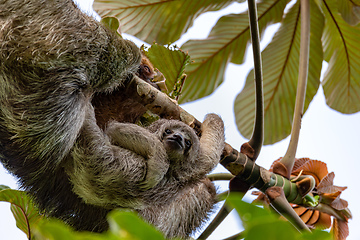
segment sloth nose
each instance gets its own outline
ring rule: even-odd
[[[178,141],[179,142],[183,142],[183,136],[181,134],[177,133],[176,132],[173,136],[174,140]]]

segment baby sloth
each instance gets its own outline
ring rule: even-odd
[[[205,175],[211,171],[220,160],[220,156],[224,147],[224,126],[223,122],[219,116],[214,114],[208,114],[205,119],[202,125],[200,141],[193,129],[180,121],[168,120],[160,120],[154,123],[148,128],[161,142],[167,154],[168,168],[162,180],[149,191],[147,191],[144,197],[153,203],[143,209],[139,209],[139,214],[148,221],[156,226],[164,233],[166,237],[177,237],[186,238],[192,233],[206,220],[216,201],[216,192],[213,184]],[[158,199],[153,202],[152,199]]]
[[[216,202],[216,192],[214,186],[206,176],[218,163],[224,146],[224,126],[220,117],[214,114],[208,114],[202,126],[200,140],[193,129],[180,121],[163,119],[155,122],[146,129],[135,124],[114,122],[110,122],[104,133],[98,128],[98,133],[93,127],[85,127],[81,137],[82,143],[76,145],[73,154],[73,165],[66,165],[66,171],[74,185],[73,191],[84,199],[87,204],[101,207],[105,210],[120,207],[133,209],[148,222],[153,224],[168,237],[177,237],[186,238],[198,228],[207,217]],[[92,146],[96,151],[85,151],[87,145],[96,140],[102,133],[108,138],[113,151],[119,155],[113,160],[106,145]],[[99,227],[99,219],[93,219],[92,225],[88,225],[85,229],[91,229]],[[101,164],[93,159],[100,158],[99,153],[104,157]],[[95,126],[95,121],[88,121]],[[84,227],[79,223],[78,228]]]

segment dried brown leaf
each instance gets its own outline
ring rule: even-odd
[[[331,231],[333,233],[334,237],[335,240],[346,240],[347,236],[349,235],[349,231],[347,222],[342,221],[335,218],[334,219],[333,225]]]
[[[333,186],[333,181],[335,176],[334,172],[330,172],[332,173],[327,174],[321,181],[317,187],[318,194],[319,193],[328,193],[330,194],[340,192],[340,193],[346,189],[348,188],[346,187]]]

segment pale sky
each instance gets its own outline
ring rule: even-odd
[[[327,163],[329,172],[335,171],[334,185],[349,187],[342,194],[342,198],[349,202],[349,206],[354,218],[349,222],[350,234],[348,240],[360,240],[360,221],[358,216],[360,215],[359,196],[357,183],[360,166],[360,160],[357,151],[360,147],[360,113],[348,115],[341,114],[331,109],[326,104],[321,87],[309,107],[303,118],[301,131],[297,154],[297,157],[307,157]],[[244,86],[246,76],[252,67],[252,52],[249,48],[245,64],[239,65],[230,64],[226,71],[224,83],[210,96],[192,103],[182,105],[182,107],[201,121],[207,113],[213,112],[221,115],[225,123],[226,133],[226,142],[237,149],[246,141],[236,129],[233,108],[234,99]],[[27,239],[24,233],[17,229],[7,203],[0,202],[0,232],[2,237],[7,240],[23,240]],[[205,38],[219,17],[220,13],[207,13],[202,15],[188,32],[176,45],[180,45],[190,38]],[[274,159],[284,156],[289,141],[289,137],[278,143],[264,147],[256,163],[268,169]],[[234,213],[230,218],[226,220],[210,238],[214,240],[231,236],[242,229],[241,223],[237,222],[237,218]],[[0,184],[16,188],[16,180],[3,169],[0,164]],[[222,14],[242,12],[246,8],[246,4],[234,4],[223,10]],[[265,34],[265,39],[260,43],[263,49],[270,40],[277,26],[273,26]],[[88,0],[77,0],[85,6],[91,6]],[[227,172],[220,165],[215,171]],[[225,190],[227,185],[222,183],[220,189]],[[251,196],[244,199],[250,202]],[[142,42],[134,40],[140,46]]]

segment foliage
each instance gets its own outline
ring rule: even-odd
[[[357,42],[360,36],[358,1],[342,0],[318,0],[311,3],[311,27],[309,77],[306,99],[306,109],[319,88],[322,59],[329,63],[324,79],[321,83],[327,103],[332,108],[343,113],[354,113],[360,111],[360,82],[359,65],[360,53]],[[291,130],[298,72],[299,27],[300,23],[299,6],[299,0],[293,5],[288,13],[284,15],[284,10],[291,0],[263,0],[258,2],[258,19],[260,31],[264,32],[268,25],[279,22],[281,25],[272,42],[263,52],[264,60],[264,66],[265,132],[264,140],[266,144],[272,144],[288,136]],[[218,10],[226,7],[232,3],[244,1],[214,0],[195,1],[187,0],[180,1],[160,0],[119,1],[115,0],[95,0],[94,9],[99,13],[101,17],[112,16],[119,18],[121,31],[135,36],[151,44],[155,41],[160,44],[167,44],[175,42],[191,27],[194,21],[201,13]],[[250,42],[248,17],[246,12],[238,14],[231,14],[221,17],[205,40],[190,40],[180,47],[184,51],[190,54],[192,62],[186,68],[187,77],[179,103],[191,101],[204,97],[212,93],[223,81],[225,69],[229,62],[239,64],[243,62],[247,46]],[[249,138],[252,131],[252,126],[254,115],[253,72],[247,76],[246,86],[239,94],[234,107],[238,129],[244,137]]]
[[[210,94],[223,82],[224,73],[228,63],[242,64],[250,39],[248,17],[247,12],[227,15],[220,18],[205,40],[190,40],[179,48],[169,45],[181,37],[200,14],[209,11],[217,11],[236,1],[222,0],[184,1],[157,0],[122,1],[112,0],[95,0],[95,8],[103,18],[102,22],[114,31],[120,30],[133,35],[149,43],[155,41],[160,44],[169,44],[167,48],[155,43],[144,53],[165,77],[169,95],[175,98],[181,92],[180,103],[195,100]],[[358,0],[318,0],[311,2],[311,25],[309,77],[307,87],[305,109],[309,106],[320,85],[320,74],[323,60],[328,62],[329,66],[321,83],[328,105],[339,112],[350,113],[360,111],[359,58],[360,52],[356,43],[360,36]],[[265,144],[275,143],[289,135],[293,116],[298,74],[300,33],[300,7],[299,0],[284,14],[290,0],[263,0],[258,3],[258,24],[262,34],[268,25],[279,22],[281,26],[271,42],[263,52],[265,115]],[[101,234],[85,232],[76,232],[57,220],[43,218],[26,193],[0,186],[0,201],[9,202],[18,226],[29,238],[44,239],[164,239],[161,233],[138,218],[134,212],[115,210],[108,216],[110,230]],[[242,201],[240,196],[232,195],[226,201],[237,210],[245,229],[241,236],[248,240],[255,239],[332,239],[331,233],[316,230],[311,233],[300,233],[289,223],[266,209]],[[351,215],[347,208],[347,203],[339,197],[344,188],[333,186],[334,173],[328,173],[326,167],[317,168],[313,166],[306,168],[305,164],[293,169],[301,178],[303,172],[318,178],[315,196],[320,203],[313,210],[310,218],[303,221],[312,223],[314,212],[324,212],[327,220],[334,216],[333,233],[339,240],[348,236],[347,221]],[[254,71],[248,75],[244,88],[236,98],[234,108],[239,130],[246,138],[251,136],[255,111]],[[308,211],[300,203],[295,211]],[[316,222],[321,222],[319,213]],[[114,16],[120,19],[120,24]]]
[[[110,226],[110,230],[104,233],[80,232],[74,231],[63,223],[55,219],[44,221],[40,224],[39,224],[35,235],[36,239],[43,240],[41,239],[66,240],[139,240],[143,239],[156,240],[165,240],[161,233],[148,224],[142,221],[135,213],[126,211],[114,210],[109,214],[108,219]]]
[[[304,198],[302,204],[291,204],[295,211],[308,226],[312,228],[327,229],[331,227],[331,231],[336,238],[334,239],[345,239],[349,234],[348,223],[348,219],[352,217],[346,200],[340,198],[341,194],[347,187],[341,187],[334,185],[333,181],[335,176],[334,172],[328,173],[327,164],[321,161],[307,158],[296,159],[294,167],[291,174],[292,178],[292,181],[302,180],[310,176],[315,180],[315,189],[307,196],[311,202],[307,202],[308,198]],[[255,193],[260,196],[257,199],[262,201],[266,200],[264,194]],[[273,170],[274,163],[281,161],[278,158],[273,164],[270,170]],[[288,190],[284,187],[284,191],[290,191]]]
[[[1,185],[0,200],[8,202],[16,206],[21,209],[27,209],[22,217],[13,212],[15,219],[22,224],[28,221],[31,225],[30,231],[33,238],[39,240],[129,240],[165,240],[162,234],[151,226],[140,219],[134,212],[123,210],[114,210],[108,216],[108,220],[110,227],[109,231],[102,233],[80,232],[76,232],[59,220],[53,219],[46,219],[41,216],[38,211],[35,211],[32,202],[25,192],[10,189]],[[245,229],[244,236],[246,240],[269,239],[275,239],[279,240],[284,239],[308,240],[319,239],[330,240],[332,235],[327,232],[321,231],[315,231],[311,233],[302,234],[294,229],[290,223],[278,217],[279,216],[268,210],[242,201],[240,195],[232,194],[227,199],[228,203],[235,208],[243,222]],[[20,228],[23,232],[27,233],[28,229]]]
[[[166,80],[165,82],[168,90],[167,94],[171,97],[174,98],[180,94],[178,89],[183,87],[181,82],[183,78],[186,78],[185,72],[185,67],[189,64],[190,60],[190,56],[179,49],[175,46],[169,46],[167,47],[156,44],[153,44],[145,53],[151,62],[153,64],[157,67],[164,76]]]
[[[25,192],[17,190],[10,189],[6,186],[0,185],[0,201],[4,201],[10,203],[11,203],[11,210],[15,218],[17,227],[25,233],[28,237],[30,239],[33,234],[32,230],[36,224],[43,218],[39,215],[39,211],[33,203],[31,199]]]
[[[314,239],[331,240],[332,236],[327,232],[317,230],[312,233],[301,233],[296,230],[290,223],[278,217],[278,215],[271,212],[267,209],[261,208],[251,204],[241,201],[241,196],[234,194],[227,197],[227,202],[234,207],[239,214],[245,228],[244,236],[246,240],[256,240],[260,239],[275,240],[283,240],[293,239],[300,240],[310,240]]]
[[[269,93],[264,95],[264,110],[265,114],[264,123],[265,135],[264,144],[270,144],[281,140],[286,136],[290,134],[294,109],[297,86],[299,62],[300,28],[300,4],[297,2],[289,11],[284,18],[282,24],[271,42],[262,53],[263,65],[263,79],[264,93]],[[323,25],[323,16],[315,3],[311,0],[311,21],[309,71],[305,103],[305,109],[306,109],[316,93],[320,83],[319,81],[322,61],[323,57],[320,38],[321,38],[321,29]],[[236,118],[238,128],[245,137],[251,137],[253,122],[255,112],[253,102],[255,101],[254,74],[252,70],[247,77],[244,89],[237,97],[235,101],[234,111],[236,116],[243,116]]]

